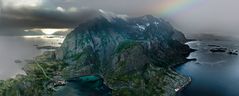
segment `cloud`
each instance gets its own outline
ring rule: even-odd
[[[66,10],[65,9],[61,7],[58,7],[55,9],[61,12],[65,12]]]
[[[88,9],[79,9],[72,7],[65,9],[64,8],[59,6],[54,8],[32,7],[26,7],[29,5],[14,6],[16,5],[12,6],[6,6],[5,5],[4,10],[0,10],[0,35],[20,35],[32,33],[42,33],[38,31],[32,31],[26,32],[26,30],[35,29],[33,28],[46,29],[44,28],[58,29],[65,28],[70,29],[74,28],[81,23],[82,23],[92,18],[95,18],[100,13],[96,10]]]
[[[3,8],[2,1],[2,0],[0,0],[0,17],[2,13],[2,6]]]
[[[67,10],[70,12],[77,12],[78,10],[79,9],[75,7],[71,7]]]
[[[147,4],[145,0],[139,0],[139,2],[124,0],[121,1],[117,0],[106,0],[102,1],[94,0],[2,0],[3,7],[1,12],[0,19],[0,28],[6,28],[4,29],[11,28],[19,29],[40,28],[73,28],[80,24],[81,23],[87,21],[87,20],[99,15],[100,13],[98,9],[102,9],[101,13],[107,14],[106,17],[109,16],[116,16],[114,13],[120,14],[121,13],[131,13],[127,11],[136,12],[137,12],[136,9],[143,11],[144,4]],[[126,15],[116,15],[118,16],[117,17],[125,18],[128,16]],[[107,11],[102,11],[102,10],[106,10]],[[108,11],[113,11],[111,12]]]
[[[61,11],[57,10],[41,9],[33,8],[31,9],[23,7],[24,8],[17,9],[13,8],[9,8],[3,12],[1,13],[3,13],[0,18],[0,27],[5,28],[11,27],[18,28],[72,28],[85,21],[94,17],[98,15],[99,12],[95,10],[87,9],[83,9],[78,12],[73,12],[63,11],[63,9],[59,8]]]
[[[3,6],[7,6],[10,7],[8,6],[15,7],[24,7],[22,6],[27,7],[35,7],[39,6],[43,3],[42,0],[3,0]]]
[[[59,6],[54,8],[54,9],[43,8],[35,7],[29,7],[24,6],[20,7],[5,7],[0,16],[0,35],[12,35],[16,34],[17,35],[21,35],[25,33],[29,34],[30,32],[39,33],[43,31],[40,29],[63,29],[61,28],[68,29],[72,29],[79,25],[81,23],[83,23],[91,19],[95,18],[99,16],[104,16],[107,18],[116,17],[125,18],[128,16],[124,15],[117,15],[111,12],[107,12],[102,10],[101,11],[87,8],[83,8],[79,9],[75,7],[64,8]],[[62,33],[67,31],[61,31],[61,35]]]

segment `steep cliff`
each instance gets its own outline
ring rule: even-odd
[[[113,91],[113,95],[118,96],[132,96],[137,95],[141,96],[158,95],[163,95],[168,96],[175,95],[175,89],[187,82],[188,79],[172,71],[170,67],[174,64],[182,63],[186,61],[185,57],[190,53],[190,48],[182,43],[186,41],[186,40],[183,34],[174,29],[169,23],[161,19],[149,15],[141,17],[124,19],[115,17],[110,18],[105,18],[104,16],[100,16],[87,22],[81,24],[67,36],[61,48],[57,50],[56,55],[57,59],[62,60],[69,64],[63,71],[64,76],[66,79],[88,75],[98,75],[103,77],[106,83]]]

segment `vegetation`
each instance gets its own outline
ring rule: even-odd
[[[169,77],[164,69],[153,69],[150,67],[149,67],[145,69],[147,71],[143,72],[133,72],[125,74],[121,74],[117,72],[112,75],[106,80],[109,85],[114,86],[112,91],[113,96],[149,96],[154,94],[158,96],[160,96],[164,94],[165,92],[164,86],[167,86],[167,82],[165,81],[165,77]]]
[[[7,80],[5,81],[1,81],[0,86],[0,96],[49,96],[53,95],[54,90],[47,85],[51,83],[49,82],[53,82],[56,76],[61,76],[61,71],[65,68],[66,64],[60,61],[52,60],[50,60],[47,56],[44,55],[37,57],[35,61],[34,59],[34,62],[29,62],[24,68],[25,71],[27,75],[17,75],[16,78]]]
[[[134,41],[126,41],[122,43],[119,43],[121,44],[117,47],[116,52],[116,53],[120,53],[123,52],[123,51],[131,48],[138,44],[140,44]]]

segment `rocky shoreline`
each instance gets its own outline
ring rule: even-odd
[[[184,64],[187,62],[193,61],[196,59],[187,59],[185,62],[181,63],[177,63],[170,66],[169,69],[174,72],[175,72],[180,76],[185,77],[181,79],[185,79],[185,83],[184,81],[183,84],[179,85],[178,84],[176,88],[175,86],[175,90],[176,94],[177,94],[189,85],[192,81],[191,77],[185,76],[177,72],[176,72],[175,68]],[[190,51],[192,52],[196,51],[194,50]]]
[[[198,59],[194,58],[191,59],[186,59],[182,61],[184,62],[179,62],[171,65],[169,68],[170,70],[178,74],[180,76],[185,77],[181,79],[185,79],[185,83],[184,81],[181,85],[176,85],[179,86],[175,88],[175,90],[176,94],[175,95],[177,94],[189,85],[191,84],[192,80],[192,78],[187,76],[185,76],[177,72],[176,72],[175,68],[176,70],[176,67],[178,67],[188,62],[192,61],[196,61]],[[193,52],[198,51],[195,49],[191,49],[190,47],[189,52],[191,52],[187,55],[189,55]],[[190,42],[188,39],[187,42]],[[187,57],[186,55],[185,59]]]
[[[192,83],[192,78],[187,76],[185,76],[175,71],[175,68],[182,65],[186,63],[185,61],[185,63],[177,64],[176,64],[169,69],[173,69],[171,70],[173,71],[180,75],[181,76],[186,77],[186,83],[185,81],[183,85],[179,85],[177,86],[179,87],[175,88],[176,94],[177,94],[189,85],[190,85],[191,81]],[[188,62],[188,61],[187,60],[187,62]]]

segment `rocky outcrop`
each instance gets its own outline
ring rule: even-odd
[[[172,71],[169,67],[173,64],[178,63],[182,63],[186,61],[185,57],[190,53],[190,48],[182,43],[186,41],[186,40],[183,34],[174,29],[169,23],[161,19],[149,15],[141,17],[124,19],[113,17],[110,19],[100,16],[85,23],[80,24],[78,27],[67,36],[62,46],[57,50],[56,59],[63,60],[69,64],[64,70],[63,73],[65,78],[69,78],[90,75],[99,75],[103,77],[106,83],[113,91],[113,95],[118,96],[132,96],[137,95],[141,96],[160,95],[170,96],[176,93],[174,89],[186,83],[188,79]]]
[[[172,37],[173,40],[176,40],[184,44],[185,43],[188,41],[183,33],[179,31],[178,31],[174,32],[174,33]]]

